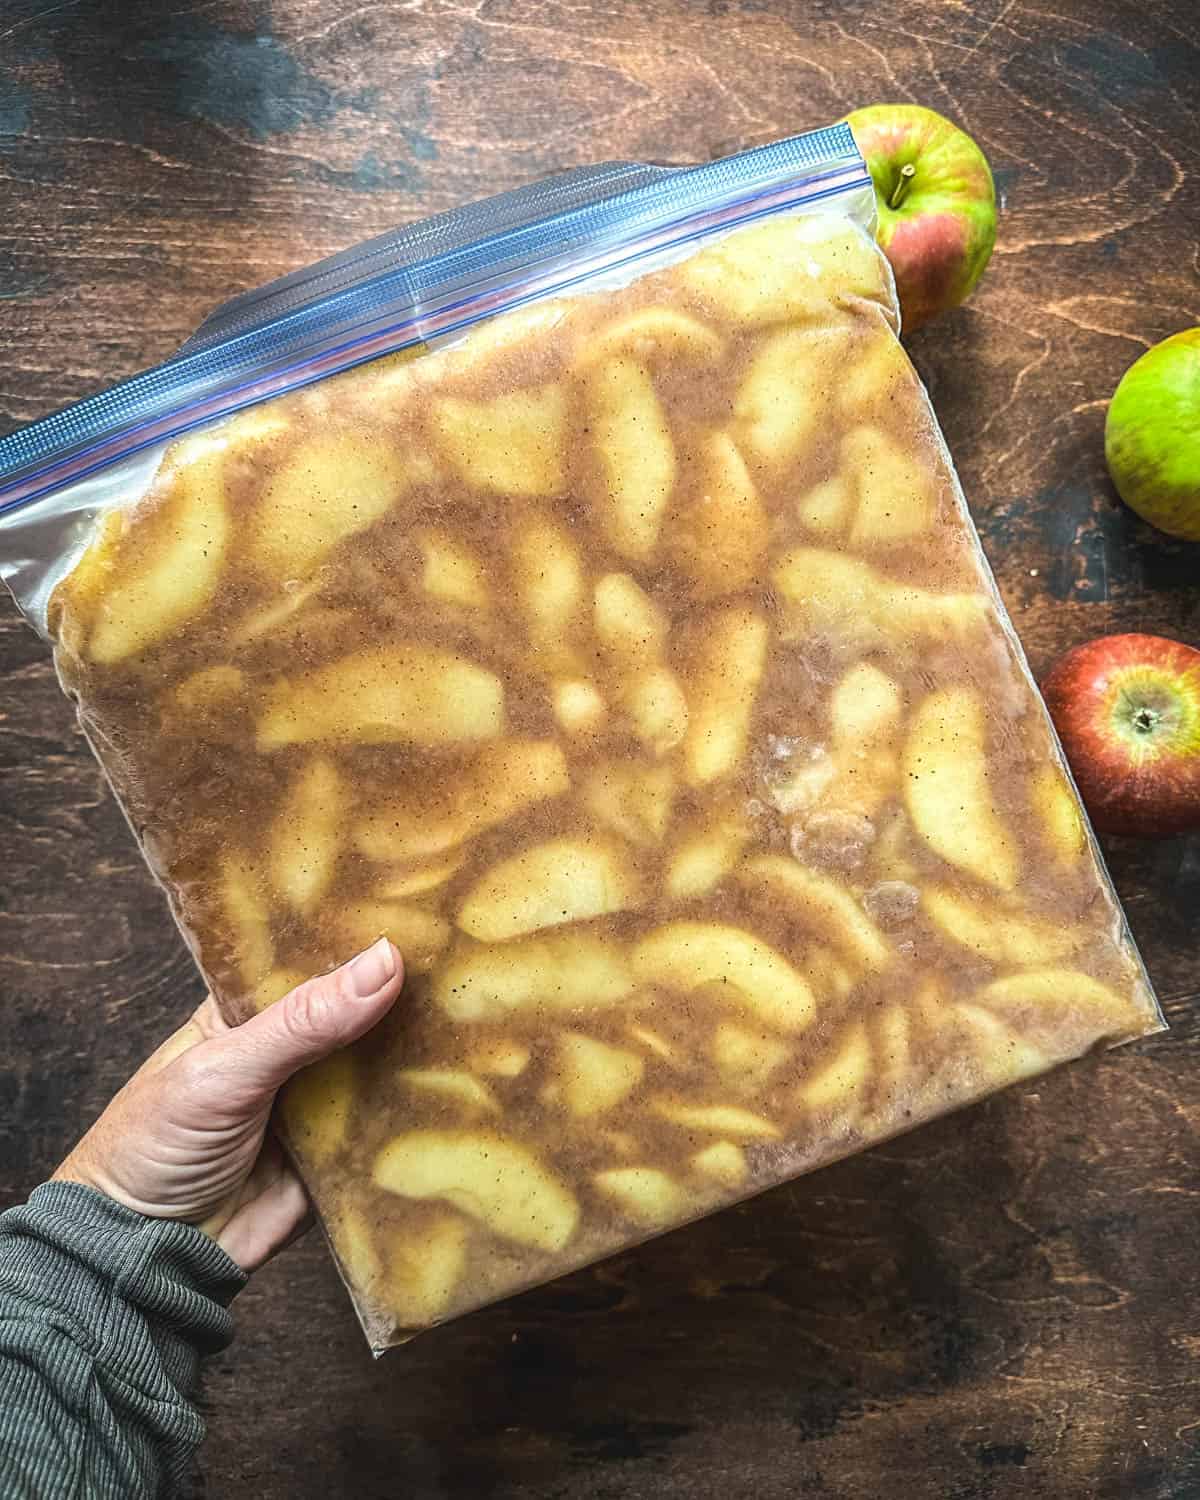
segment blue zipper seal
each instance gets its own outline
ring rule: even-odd
[[[650,249],[677,247],[721,227],[866,188],[871,178],[845,123],[691,168],[665,168],[617,163],[570,173],[401,228],[229,302],[209,318],[177,356],[0,439],[0,521],[44,496],[195,428],[369,360],[460,331],[481,319],[564,290],[598,273],[636,261]]]

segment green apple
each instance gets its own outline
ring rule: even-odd
[[[1144,353],[1124,374],[1110,403],[1105,430],[1105,451],[1109,472],[1122,499],[1143,519],[1168,534],[1191,541],[1200,541],[1200,326],[1173,335]]]
[[[899,296],[904,330],[911,331],[937,313],[960,304],[974,288],[989,261],[995,241],[996,210],[994,186],[987,159],[973,139],[940,114],[919,105],[877,104],[853,112],[846,117],[873,178],[878,208],[877,240],[891,262]]]

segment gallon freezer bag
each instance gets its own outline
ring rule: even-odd
[[[311,1192],[373,1349],[597,1259],[1088,1051],[1150,1032],[1162,1023],[1023,655],[992,583],[928,399],[899,342],[895,287],[872,237],[872,185],[844,125],[687,170],[615,165],[577,173],[413,226],[229,304],[172,361],[0,442],[0,554],[14,596],[53,646],[59,675],[208,984],[235,1023],[386,933],[403,950],[409,978],[392,1016],[353,1049],[312,1069],[285,1092],[279,1126]]]

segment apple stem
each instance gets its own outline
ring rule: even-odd
[[[893,209],[898,209],[902,202],[915,175],[916,169],[911,162],[901,167],[899,178],[888,200],[888,206]]]

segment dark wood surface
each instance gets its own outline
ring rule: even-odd
[[[952,114],[977,136],[995,166],[1003,207],[997,256],[974,300],[913,340],[1003,592],[1037,671],[1071,642],[1121,628],[1200,638],[1200,551],[1152,534],[1116,502],[1101,461],[1104,404],[1122,370],[1146,345],[1200,318],[1200,18],[1193,0],[978,0],[962,3],[627,0],[263,0],[8,0],[0,8],[0,426],[6,429],[164,356],[225,296],[403,221],[594,158],[699,159],[830,120],[876,98],[916,99]],[[1152,1041],[1080,1064],[612,1262],[439,1331],[374,1365],[316,1236],[259,1275],[238,1303],[238,1342],[207,1370],[204,1400],[212,1430],[191,1484],[193,1496],[582,1500],[593,1497],[983,1500],[1200,1496],[1200,840],[1108,845],[1112,869],[1173,1029]],[[189,962],[54,682],[46,649],[3,603],[0,622],[0,1198],[15,1201],[41,1179],[133,1067],[200,996]]]

